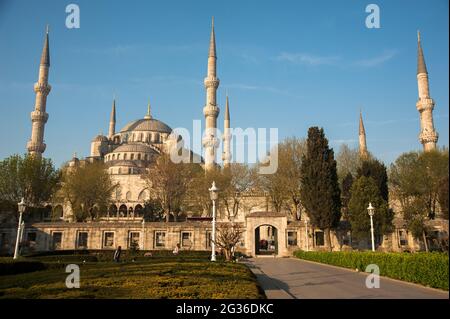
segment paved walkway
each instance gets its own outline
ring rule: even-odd
[[[311,262],[293,258],[252,258],[245,262],[255,274],[268,299],[307,299],[311,298],[320,299],[332,298],[345,299],[371,299],[375,298],[392,299],[407,299],[416,298],[421,299],[430,298],[449,299],[449,293],[442,291],[382,277],[380,281],[380,288],[367,289],[365,283],[367,274],[328,265]]]

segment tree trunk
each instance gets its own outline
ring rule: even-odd
[[[327,228],[326,230],[327,244],[329,251],[332,252],[331,237],[331,233],[330,228]]]
[[[428,244],[427,241],[425,231],[423,231],[422,234],[423,239],[425,247],[426,252],[429,252]]]

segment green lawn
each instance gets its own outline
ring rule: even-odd
[[[49,269],[13,275],[6,275],[0,276],[0,298],[134,298],[265,298],[251,272],[245,265],[237,263],[212,262],[203,258],[166,258],[159,257],[133,262],[116,263],[110,262],[91,262],[80,265],[80,288],[68,289],[65,285],[66,276],[64,264],[48,263]]]

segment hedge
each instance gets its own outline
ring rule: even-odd
[[[313,252],[297,251],[293,254],[298,258],[347,268],[358,269],[364,272],[368,264],[377,264],[380,270],[380,275],[410,282],[416,283],[435,288],[449,290],[449,256],[445,253],[394,253],[372,252]]]
[[[46,266],[43,262],[31,260],[15,260],[11,258],[0,258],[0,276],[5,275],[13,275],[17,274],[37,271],[46,269]]]

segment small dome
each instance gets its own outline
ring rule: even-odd
[[[120,132],[137,131],[148,131],[166,133],[171,134],[172,130],[169,126],[162,122],[158,120],[151,118],[143,118],[145,119],[141,119],[128,123],[125,127],[124,126]]]
[[[97,136],[93,138],[92,142],[97,142],[108,141],[108,138],[106,136],[102,135],[97,135]]]
[[[123,144],[118,147],[114,149],[113,153],[127,152],[131,152],[150,153],[158,153],[154,149],[147,145],[136,143],[131,143],[127,144]]]

